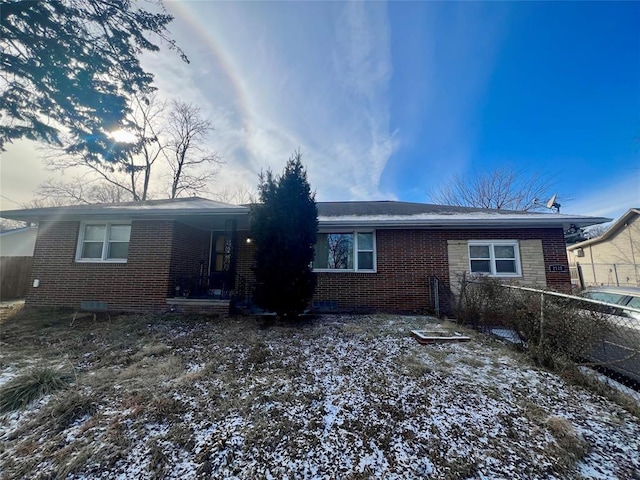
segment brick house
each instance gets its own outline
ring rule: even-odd
[[[31,285],[26,300],[27,306],[61,306],[77,308],[84,302],[104,302],[111,310],[154,311],[201,309],[228,312],[230,302],[247,302],[251,298],[253,245],[250,238],[249,207],[231,205],[200,198],[187,198],[118,204],[74,206],[0,212],[2,217],[39,223]],[[317,286],[313,304],[318,308],[424,312],[445,301],[444,291],[455,290],[457,277],[464,272],[494,276],[526,284],[562,290],[571,287],[563,231],[571,227],[582,227],[609,221],[605,218],[545,213],[518,212],[388,201],[368,202],[318,202],[319,232],[313,268],[317,275]],[[433,288],[434,278],[440,287],[438,299]]]

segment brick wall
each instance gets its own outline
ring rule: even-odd
[[[36,278],[40,280],[40,286],[29,290],[26,303],[31,306],[65,306],[77,308],[83,300],[106,301],[112,309],[133,310],[165,310],[167,296],[173,296],[176,276],[180,274],[199,274],[200,260],[204,259],[208,268],[209,232],[168,221],[133,221],[132,226],[128,262],[119,264],[103,263],[77,263],[75,259],[79,222],[42,223],[36,244],[31,282]],[[546,283],[550,288],[567,290],[570,286],[569,272],[548,272],[548,264],[568,265],[562,229],[462,230],[426,230],[376,230],[377,273],[357,273],[335,272],[317,274],[318,283],[314,300],[333,302],[340,308],[361,308],[384,311],[428,311],[431,306],[427,276],[436,275],[447,284],[451,283],[447,245],[448,240],[490,239],[541,240]],[[237,257],[237,286],[253,284],[252,266],[254,245],[246,242],[248,232],[238,232]]]
[[[544,277],[547,287],[558,290],[567,290],[571,287],[568,269],[564,272],[548,272],[548,265],[553,264],[567,265],[563,232],[561,228],[549,229],[512,229],[416,230],[376,230],[377,252],[377,273],[353,273],[339,272],[317,273],[318,282],[314,299],[318,302],[333,302],[339,308],[364,308],[383,311],[428,311],[432,306],[427,277],[435,274],[444,282],[449,285],[451,281],[450,275],[447,242],[451,240],[459,244],[470,239],[485,240],[513,239],[522,241],[526,245],[535,249],[533,240],[541,241],[544,265],[544,275],[540,270],[542,263],[538,262],[531,273],[532,277]],[[446,298],[441,294],[441,305],[446,305]],[[528,258],[530,252],[524,251]]]
[[[27,306],[61,306],[78,308],[81,301],[106,301],[112,310],[160,310],[166,308],[166,297],[169,286],[169,278],[173,232],[173,222],[145,221],[134,221],[132,225],[127,263],[84,263],[75,261],[79,222],[41,222],[36,243],[31,280],[40,279],[39,288],[30,287],[26,300]]]
[[[252,270],[253,258],[255,251],[255,244],[247,242],[249,235],[249,231],[237,231],[237,242],[236,281],[236,289],[241,297],[244,297],[251,294],[251,289],[254,282],[254,276]]]

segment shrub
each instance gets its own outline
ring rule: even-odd
[[[604,338],[609,328],[609,324],[603,314],[597,311],[587,310],[577,301],[545,294],[543,307],[541,293],[506,288],[496,279],[483,277],[473,281],[462,279],[457,319],[477,329],[486,330],[496,326],[506,327],[514,331],[527,348],[537,364],[556,370],[571,368],[576,360],[580,360],[590,352],[598,341]]]

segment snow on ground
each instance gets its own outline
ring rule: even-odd
[[[551,479],[555,478],[624,479],[640,477],[640,421],[615,403],[566,382],[554,374],[531,367],[519,354],[491,339],[471,333],[472,342],[420,346],[408,333],[414,329],[460,330],[424,317],[372,316],[324,316],[299,326],[277,325],[263,330],[254,318],[193,322],[159,320],[131,334],[126,348],[109,342],[107,333],[93,332],[92,341],[68,349],[70,360],[82,366],[78,381],[95,406],[92,416],[80,415],[68,424],[52,421],[50,412],[56,401],[64,403],[66,392],[17,413],[5,415],[0,422],[0,475],[9,478],[48,478],[56,475],[71,478],[308,478],[432,478]],[[4,369],[11,373],[11,358],[3,358]]]

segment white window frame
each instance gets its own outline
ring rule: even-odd
[[[328,231],[322,231],[318,232],[318,235],[340,234],[352,234],[354,238],[353,245],[353,268],[349,269],[313,268],[313,272],[324,273],[324,272],[337,273],[377,273],[377,252],[376,231],[371,229],[361,230],[351,230],[333,229]],[[358,234],[372,234],[373,250],[373,269],[360,269],[358,266],[358,252],[360,251],[358,248]],[[360,250],[363,252],[371,252],[371,250]]]
[[[120,259],[111,259],[107,258],[111,227],[114,226],[131,226],[131,222],[123,221],[112,221],[108,222],[100,221],[91,221],[87,222],[81,222],[78,237],[75,261],[79,263],[127,263],[128,258]],[[101,258],[83,258],[82,255],[84,243],[84,237],[87,225],[94,225],[105,226],[105,235],[102,242],[102,253]],[[129,236],[129,245],[131,239]]]
[[[519,245],[519,241],[515,240],[472,240],[468,242],[467,252],[468,254],[468,262],[469,272],[473,275],[496,277],[510,277],[514,278],[518,277],[522,277],[522,271]],[[496,268],[495,246],[513,246],[514,248],[516,273],[497,273]],[[471,255],[471,246],[489,246],[489,250],[490,258],[489,258],[491,273],[481,272],[473,272],[471,265],[472,258]],[[475,260],[479,260],[478,258],[474,258]]]

